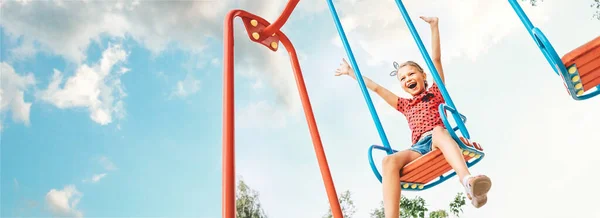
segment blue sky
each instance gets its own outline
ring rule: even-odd
[[[224,15],[233,8],[242,8],[274,21],[285,3],[240,0],[171,2],[117,1],[78,3],[58,1],[8,1],[2,3],[1,38],[2,87],[1,128],[1,217],[48,217],[53,216],[100,217],[220,217],[221,187],[222,27]],[[439,16],[443,58],[448,90],[460,111],[467,116],[470,134],[482,144],[488,155],[472,172],[489,174],[494,183],[488,205],[479,209],[466,206],[464,217],[599,216],[592,197],[600,194],[600,190],[590,182],[599,176],[590,173],[598,164],[595,131],[584,127],[597,125],[600,120],[598,99],[575,103],[566,93],[559,79],[552,71],[506,1],[482,4],[475,0],[452,2],[437,0],[427,2],[409,1],[405,3],[425,44],[429,48],[429,29],[417,16]],[[270,217],[319,217],[328,210],[327,200],[287,54],[283,49],[275,53],[249,41],[238,19],[236,26],[236,174],[261,193],[261,200]],[[337,191],[351,190],[358,209],[356,217],[364,217],[381,202],[381,187],[369,167],[366,154],[368,145],[381,143],[357,83],[349,78],[333,77],[334,70],[345,56],[325,1],[302,0],[283,30],[296,46],[314,111]],[[425,65],[393,2],[343,1],[336,4],[362,72],[399,95],[404,95],[394,79],[388,76],[392,61],[413,60]],[[533,22],[542,29],[561,55],[600,34],[600,22],[592,19],[588,0],[569,2],[542,2],[536,9],[523,5]],[[376,107],[391,144],[399,150],[409,145],[410,133],[403,116],[372,95]],[[420,195],[435,209],[444,208],[462,187],[453,179],[424,193],[404,192],[409,197]],[[564,132],[569,126],[582,127],[579,135],[569,135]],[[566,149],[577,151],[576,158],[564,157]],[[579,200],[560,203],[556,196]],[[566,32],[574,22],[580,27]],[[568,15],[555,16],[560,11]]]

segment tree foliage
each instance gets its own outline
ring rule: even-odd
[[[464,193],[458,192],[454,199],[450,204],[449,207],[450,212],[456,216],[458,217],[463,211],[462,208],[466,203],[466,197],[462,194]]]
[[[600,0],[590,0],[591,2],[590,8],[591,7],[597,10],[595,12],[592,16],[592,17],[597,19],[600,20]],[[543,2],[545,0],[522,0],[520,1],[525,1],[529,2],[532,6],[537,6],[539,2]]]
[[[342,212],[344,218],[352,218],[356,211],[356,208],[352,199],[351,198],[351,191],[347,190],[341,194],[338,198]],[[333,218],[331,210],[329,207],[329,211],[322,217],[325,218]]]
[[[526,1],[531,2],[529,3],[533,6],[537,6],[537,5],[539,1],[544,1],[542,0],[520,0],[522,1]]]
[[[238,183],[236,193],[236,218],[268,218],[268,217],[261,205],[258,192],[250,188],[243,180],[239,180]],[[412,218],[425,218],[428,211],[427,205],[425,200],[419,196],[412,199],[401,196],[400,209],[401,217]],[[462,208],[465,204],[465,197],[460,191],[449,205],[449,212],[443,209],[440,209],[430,212],[427,217],[430,218],[449,218],[450,213],[454,214],[457,218],[463,212]],[[356,212],[356,207],[352,198],[352,194],[348,189],[339,196],[339,201],[344,218],[352,218]],[[370,218],[385,218],[382,201],[379,206],[371,211]],[[333,218],[330,208],[323,218]]]
[[[237,187],[236,194],[236,218],[268,218],[267,214],[265,213],[259,200],[259,195],[257,191],[251,189],[243,180],[239,180]]]
[[[596,11],[594,15],[592,16],[594,17],[599,20],[600,20],[600,0],[594,0],[592,4],[591,3],[591,7],[596,9]]]
[[[449,214],[444,210],[441,209],[436,211],[431,212],[429,218],[448,218],[449,216]]]
[[[414,218],[425,218],[425,216],[429,210],[426,205],[426,201],[419,196],[414,197],[416,198],[411,199],[401,196],[400,211],[401,217]],[[449,211],[457,217],[463,212],[462,208],[465,204],[466,200],[465,196],[459,192],[455,197],[453,201],[449,205]],[[383,218],[385,217],[383,205],[383,202],[380,202],[380,206],[372,210],[370,214],[370,218]],[[448,218],[449,214],[446,210],[440,209],[429,213],[429,218]]]

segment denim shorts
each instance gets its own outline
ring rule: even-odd
[[[428,134],[426,135],[421,137],[420,140],[413,145],[411,146],[410,150],[420,153],[422,155],[424,155],[431,151],[432,151],[432,134]]]

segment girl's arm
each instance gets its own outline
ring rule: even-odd
[[[438,18],[436,17],[421,17],[423,20],[430,24],[431,31],[432,47],[432,60],[435,67],[443,83],[445,83],[445,79],[442,65],[441,60],[441,49],[439,32],[438,23]]]
[[[393,93],[382,86],[381,86],[365,76],[362,76],[363,80],[365,83],[366,87],[376,93],[382,98],[391,106],[395,108],[397,108],[396,107],[398,103],[398,96]],[[349,76],[356,80],[356,76],[353,71],[354,70],[349,70],[352,71],[348,73]]]

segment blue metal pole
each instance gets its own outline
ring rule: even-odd
[[[517,14],[520,19],[530,35],[532,36],[530,37],[534,37],[533,30],[534,26],[527,16],[526,15],[519,3],[515,0],[508,0],[510,4],[514,10]]]
[[[327,0],[328,5],[337,29],[347,54],[353,70],[362,92],[366,102],[383,144],[387,148],[389,148],[385,151],[389,154],[393,154],[393,152],[376,111],[374,107],[368,91],[365,84],[360,71],[357,64],[345,33],[342,26],[337,13],[333,4],[332,0]]]
[[[562,64],[562,62],[558,62],[554,59],[551,51],[548,50],[554,50],[549,43],[546,44],[544,41],[548,41],[547,40],[540,39],[541,36],[536,35],[535,31],[536,27],[532,23],[523,10],[519,3],[515,0],[508,0],[514,10],[532,38],[536,44],[540,49],[550,65],[557,75],[558,75],[561,70],[560,67],[557,70],[558,64]]]
[[[438,86],[444,99],[448,105],[458,111],[447,91],[444,84],[439,75],[427,51],[424,46],[422,41],[411,20],[406,9],[403,4],[401,0],[395,0],[405,21],[414,39],[417,44],[420,51],[427,64],[428,67],[433,75],[434,79]],[[468,139],[470,138],[469,134],[464,124],[461,120],[459,113],[452,113],[455,120],[464,137]]]

